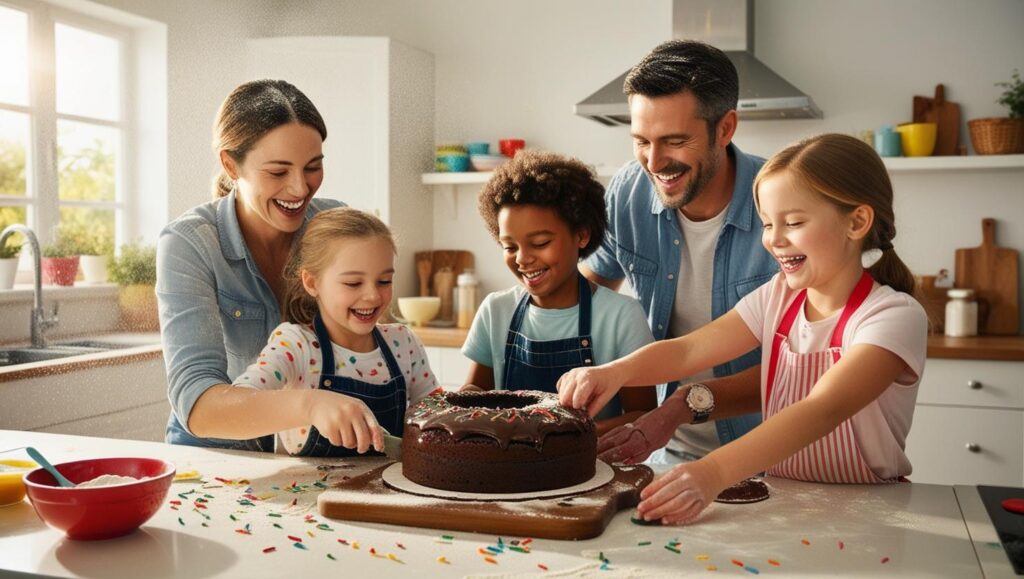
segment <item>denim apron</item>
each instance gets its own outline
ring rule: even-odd
[[[314,319],[314,329],[318,340],[322,346],[322,373],[319,380],[319,388],[356,398],[365,403],[374,414],[378,423],[394,436],[402,437],[406,404],[406,383],[394,356],[379,330],[375,327],[372,332],[373,338],[387,365],[391,378],[386,384],[364,382],[359,380],[333,374],[336,367],[331,339],[318,313]],[[309,435],[298,456],[337,457],[366,456],[381,456],[381,454],[371,450],[361,455],[354,450],[332,445],[328,439],[320,434],[315,427],[311,427]]]
[[[505,350],[504,363],[503,388],[507,390],[538,390],[557,394],[556,386],[558,379],[567,371],[574,368],[593,365],[593,341],[591,335],[591,289],[585,277],[578,276],[579,292],[578,335],[572,338],[544,341],[531,340],[519,332],[530,303],[530,293],[526,293],[519,302],[511,320]]]

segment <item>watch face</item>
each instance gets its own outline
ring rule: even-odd
[[[710,390],[702,386],[694,386],[690,388],[687,397],[687,402],[695,409],[701,410],[709,408],[713,405],[713,398]]]

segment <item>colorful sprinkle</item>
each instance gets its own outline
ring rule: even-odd
[[[267,516],[271,517],[280,518],[284,515],[282,515],[278,513],[268,513],[269,514]]]
[[[887,557],[882,557],[880,561],[881,564],[885,564],[889,562],[891,558]]]
[[[264,553],[271,553],[276,551],[276,547],[271,546],[271,547],[264,548],[262,551]]]
[[[178,521],[180,524],[180,525],[184,526],[185,524],[182,518],[180,517],[178,517]]]
[[[744,567],[744,566],[743,562],[734,559],[730,561],[732,562],[731,563],[739,567]]]
[[[349,544],[347,540],[343,539],[337,539],[337,542],[343,545],[347,545],[346,546]]]
[[[525,546],[530,544],[534,540],[531,538],[527,538],[521,541],[521,545]]]
[[[330,559],[332,560],[336,560],[334,556],[331,554],[329,553],[325,556]]]
[[[806,539],[801,539],[801,543],[804,545],[809,546],[811,543]]]
[[[681,552],[679,549],[671,545],[665,545],[664,548],[673,552],[680,554]]]
[[[183,503],[179,500],[173,500],[169,501],[170,504],[179,506]]]
[[[760,573],[761,572],[757,569],[753,567],[749,566],[745,566],[744,569],[745,570],[755,575]]]
[[[710,565],[708,565],[704,568],[708,571],[717,571],[717,566],[716,566],[712,564]]]
[[[293,546],[300,549],[304,550],[308,550],[306,546],[304,544],[300,543],[293,543]]]
[[[651,545],[651,541],[640,541],[642,542],[638,542],[638,546],[646,546]]]
[[[489,563],[494,564],[495,564],[496,566],[497,562],[493,557],[487,556],[488,557],[484,557],[484,560]]]
[[[778,561],[773,559],[770,559],[766,561],[773,566],[779,566],[782,564]]]
[[[396,555],[392,553],[388,553],[387,556],[388,559],[399,563],[403,563],[404,564]]]
[[[283,528],[280,524],[276,523],[273,523],[273,526],[279,529],[283,529]]]
[[[844,541],[839,541],[838,540],[837,545],[840,550],[843,550],[845,546],[843,542]]]
[[[296,537],[297,536],[288,535],[287,538],[294,542],[302,542],[302,538]]]
[[[441,556],[437,558],[437,562],[441,564],[450,564],[450,562],[446,557],[442,556]]]
[[[548,571],[548,567],[546,565],[542,564],[538,564],[537,567],[544,571]]]
[[[315,534],[311,531],[307,531],[307,533],[311,538],[315,538]]]
[[[695,559],[699,561],[705,561],[710,559],[710,556],[706,554],[699,554],[695,556]]]
[[[396,546],[403,550],[406,550],[406,548],[403,544],[399,543],[396,543]]]

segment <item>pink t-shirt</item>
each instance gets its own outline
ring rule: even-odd
[[[907,364],[899,378],[876,399],[852,417],[853,428],[861,453],[876,476],[885,479],[910,475],[912,467],[904,451],[906,438],[911,426],[918,388],[924,367],[927,348],[927,318],[922,306],[909,295],[875,283],[866,299],[848,321],[842,337],[842,354],[856,344],[870,344],[886,349],[901,358]],[[762,408],[764,412],[766,384],[772,339],[786,310],[798,292],[787,287],[784,275],[780,273],[767,283],[743,298],[735,308],[762,345],[761,388]],[[788,336],[790,349],[800,354],[826,350],[841,313],[837,312],[827,319],[809,322],[802,307]]]

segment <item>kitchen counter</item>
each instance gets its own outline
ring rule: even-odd
[[[174,482],[166,505],[140,530],[122,538],[97,542],[73,542],[40,522],[27,501],[0,510],[0,570],[68,577],[276,577],[294,574],[300,568],[305,576],[446,577],[472,575],[542,573],[542,565],[563,577],[582,576],[584,570],[597,571],[602,553],[610,569],[599,576],[676,577],[684,573],[704,573],[712,567],[726,574],[794,576],[1012,577],[1012,570],[1001,549],[987,544],[995,539],[974,488],[919,484],[866,486],[812,484],[769,478],[772,498],[752,505],[713,505],[696,525],[681,527],[639,526],[630,522],[628,510],[617,514],[601,537],[575,542],[535,539],[528,553],[506,550],[488,563],[477,550],[498,544],[499,536],[323,519],[315,509],[319,488],[313,485],[326,472],[326,484],[380,464],[383,459],[327,460],[194,448],[156,443],[0,430],[0,449],[33,445],[55,462],[100,456],[149,456],[175,461],[179,471],[198,469],[204,482]],[[195,497],[205,497],[205,510],[192,508]],[[303,548],[294,547],[289,535],[302,539]],[[523,538],[504,536],[504,544]],[[317,464],[342,468],[317,470]],[[182,502],[177,511],[170,500]]]
[[[1014,361],[1024,361],[1024,336],[980,336],[961,338],[953,338],[942,335],[929,335],[927,357],[932,358]],[[417,334],[426,346],[449,347],[461,348],[468,334],[468,329],[423,327],[412,327],[413,331]]]

